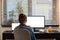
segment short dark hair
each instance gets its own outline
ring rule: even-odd
[[[27,16],[25,14],[21,13],[20,15],[19,13],[19,22],[21,23],[25,23],[27,20]]]

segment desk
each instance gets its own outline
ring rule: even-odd
[[[60,40],[60,33],[35,33],[36,39],[53,39]],[[2,36],[3,34],[2,38],[3,40],[10,39],[14,39],[14,33],[12,32],[3,32]]]

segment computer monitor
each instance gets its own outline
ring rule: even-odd
[[[26,25],[27,25],[33,28],[44,28],[44,18],[45,20],[44,16],[40,16],[36,17],[35,16],[31,17],[27,17],[27,21]],[[21,23],[12,23],[12,30],[15,30],[13,29]]]

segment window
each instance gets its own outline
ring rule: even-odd
[[[17,21],[19,14],[20,13],[22,12],[25,13],[27,16],[28,12],[28,0],[19,0],[21,1],[17,0],[7,0],[7,15],[8,13],[7,17],[8,15],[7,20],[13,19],[13,22],[18,22],[18,19]]]
[[[52,23],[52,22],[53,16],[52,18],[53,12],[53,7],[52,9],[53,5],[53,0],[32,0],[32,15],[36,15],[45,16],[45,24],[47,25],[51,25]]]
[[[30,8],[31,13],[30,14],[31,16],[35,15],[39,16],[37,15],[44,16],[45,16],[45,25],[58,25],[58,18],[57,14],[58,16],[57,11],[58,13],[57,8],[57,0],[30,0],[30,5],[31,3]],[[32,10],[32,11],[31,12],[31,10]]]
[[[57,11],[56,11],[56,8],[57,8],[57,1],[56,0],[4,0],[2,1],[2,6],[3,6],[2,9],[4,9],[2,10],[2,14],[3,16],[2,16],[2,24],[5,25],[9,24],[10,25],[11,23],[10,22],[18,22],[18,16],[20,12],[22,12],[25,13],[27,16],[33,16],[33,15],[37,15],[38,16],[39,15],[39,16],[45,16],[45,25],[53,25],[54,24],[54,25],[57,25],[58,24],[57,14],[56,13]],[[10,23],[10,24],[9,24]]]
[[[17,0],[3,0],[3,6],[2,10],[3,8],[2,12],[2,16],[3,14],[2,19],[2,24],[5,25],[9,24],[10,26],[9,22],[10,24],[10,20],[12,22],[18,22],[18,17],[20,12],[22,12],[26,14],[27,16],[28,14],[28,0],[19,0],[21,1]]]

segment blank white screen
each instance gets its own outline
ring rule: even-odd
[[[39,27],[44,28],[44,17],[27,17],[27,21],[26,25],[27,25],[31,27]]]
[[[12,30],[16,29],[14,28],[16,27],[21,23],[12,23]]]

